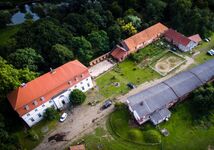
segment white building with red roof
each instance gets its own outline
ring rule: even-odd
[[[166,40],[172,43],[180,49],[181,51],[186,52],[191,50],[199,44],[190,39],[178,32],[172,29],[169,29],[165,32],[164,36]]]
[[[61,109],[69,103],[69,95],[72,90],[78,89],[84,92],[88,90],[93,87],[92,80],[87,67],[86,67],[77,60],[75,60],[67,63],[29,82],[22,85],[7,95],[8,100],[13,108],[19,115],[30,127],[34,125],[41,120],[46,109],[50,107],[54,107],[56,109]]]

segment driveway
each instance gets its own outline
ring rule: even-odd
[[[114,106],[112,106],[106,109],[107,110],[100,111],[102,104],[98,104],[95,106],[82,105],[77,107],[73,109],[73,114],[69,114],[68,118],[67,119],[64,123],[58,125],[56,129],[52,132],[46,135],[46,136],[42,142],[34,149],[37,150],[55,150],[53,149],[59,150],[64,149],[69,146],[70,142],[71,142],[80,138],[85,134],[88,133],[97,127],[98,122],[102,119],[108,118],[106,116],[110,114],[114,109]],[[179,72],[184,70],[194,63],[193,59],[189,57],[186,57],[187,62],[174,72],[162,78],[150,81],[143,84],[142,84],[135,89],[132,90],[128,93],[123,96],[118,97],[117,99],[118,99],[122,102],[126,102],[126,98],[143,90],[154,85],[163,81],[173,76]],[[65,141],[55,142],[48,142],[48,138],[54,135],[61,133],[67,133],[66,139],[63,140]]]

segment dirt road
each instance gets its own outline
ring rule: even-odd
[[[70,114],[65,122],[58,125],[56,129],[52,132],[47,134],[43,141],[34,149],[37,150],[54,150],[54,149],[58,150],[63,149],[69,146],[70,142],[75,140],[79,138],[83,135],[90,132],[91,131],[96,128],[99,121],[100,120],[104,118],[114,110],[113,106],[105,110],[101,111],[100,112],[100,108],[102,104],[98,104],[95,106],[90,106],[84,105],[74,108],[73,113],[74,114]],[[174,72],[162,78],[147,82],[139,86],[135,89],[130,91],[130,92],[123,96],[117,98],[121,101],[124,103],[127,97],[147,88],[151,86],[161,82],[169,78],[179,72],[184,70],[194,63],[193,59],[189,57],[186,57],[187,62]],[[65,138],[64,141],[56,142],[48,142],[48,138],[53,135],[61,133],[66,133],[64,132],[68,133]]]

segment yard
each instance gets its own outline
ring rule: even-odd
[[[204,122],[204,124],[199,124],[193,123],[190,111],[189,110],[189,105],[188,101],[186,101],[178,105],[172,110],[172,117],[168,120],[170,121],[160,124],[160,128],[166,128],[170,133],[168,137],[161,136],[161,144],[153,145],[145,143],[145,136],[148,132],[152,130],[158,132],[158,129],[157,129],[149,123],[147,123],[139,127],[133,121],[132,117],[129,113],[127,109],[117,110],[110,115],[109,120],[104,127],[100,127],[96,129],[96,131],[84,137],[84,142],[88,150],[96,150],[100,149],[105,150],[127,150],[131,149],[134,150],[149,149],[153,150],[160,149],[169,150],[174,149],[178,150],[189,149],[199,150],[203,149],[207,149],[209,145],[214,145],[214,128],[213,124],[208,126],[209,122]],[[136,135],[134,137],[131,131],[134,131]],[[211,122],[214,122],[214,117],[213,117]],[[110,127],[110,123],[114,123],[111,125]]]

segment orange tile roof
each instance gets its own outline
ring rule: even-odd
[[[113,57],[119,61],[127,56],[128,52],[123,50],[119,47],[118,47],[112,51],[111,54]]]
[[[194,34],[196,35],[193,35],[189,37],[188,38],[193,41],[197,43],[201,42],[202,40],[199,34]]]
[[[88,70],[88,68],[86,67],[77,60],[75,60],[67,63],[57,68],[56,68],[54,72],[49,72],[29,82],[24,86],[23,87],[21,86],[16,89],[8,94],[7,97],[9,101],[12,106],[18,113],[21,116],[27,113],[46,102],[49,100],[55,95],[70,87],[84,79],[90,76]],[[26,105],[30,106],[28,110],[24,109],[25,104]],[[32,103],[36,100],[38,104],[36,105]],[[44,100],[41,100],[41,97],[44,97]],[[69,83],[67,82],[72,81]]]
[[[85,150],[85,146],[83,144],[81,145],[72,146],[68,149],[73,150]]]
[[[132,52],[136,51],[136,47],[141,44],[150,40],[152,40],[161,34],[162,34],[167,30],[169,29],[164,25],[160,23],[158,23],[154,25],[134,35],[124,40],[123,43],[127,46],[128,50]]]

